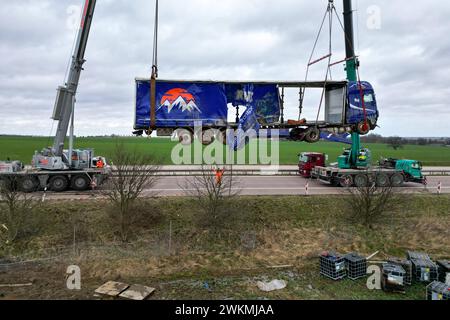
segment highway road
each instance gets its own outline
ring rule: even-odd
[[[243,177],[237,177],[239,190],[241,195],[269,196],[290,195],[337,195],[346,193],[345,189],[333,187],[314,180],[308,180],[298,176],[245,176]],[[185,196],[186,192],[183,187],[186,187],[188,180],[193,177],[161,177],[153,189],[145,190],[144,196],[149,196],[153,195],[162,196]],[[396,190],[400,192],[411,193],[437,193],[438,182],[442,182],[442,193],[450,194],[450,176],[444,177],[428,177],[428,183],[427,187],[418,184],[408,183]],[[77,200],[101,198],[101,193],[89,191],[84,193],[80,193],[68,192],[60,194],[52,193],[47,193],[44,199],[51,200]],[[309,186],[307,192],[305,187],[308,182]],[[37,194],[42,196],[43,194]]]

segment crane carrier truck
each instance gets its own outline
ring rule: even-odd
[[[57,192],[63,192],[70,188],[79,191],[87,190],[92,185],[99,185],[106,180],[110,173],[110,169],[104,157],[96,157],[92,149],[84,150],[74,149],[73,145],[74,123],[74,112],[75,100],[81,73],[85,61],[84,57],[94,13],[96,0],[86,0],[82,18],[71,63],[70,71],[65,85],[58,88],[56,100],[52,119],[58,122],[58,126],[52,147],[45,148],[40,152],[36,151],[32,159],[32,167],[25,167],[20,161],[0,161],[0,184],[12,184],[24,192],[32,192],[42,189],[46,189]],[[68,131],[70,125],[69,149],[64,151],[64,144]]]
[[[345,150],[344,154],[339,157],[337,165],[329,166],[325,166],[324,155],[320,156],[312,156],[304,153],[300,163],[300,170],[303,170],[302,175],[306,177],[310,176],[333,185],[345,187],[363,187],[368,186],[374,183],[381,187],[400,187],[406,182],[426,183],[426,179],[422,173],[422,165],[419,161],[413,160],[404,160],[388,159],[380,161],[379,166],[371,166],[371,152],[368,148],[361,148],[360,133],[356,130],[351,133],[351,148]],[[346,68],[348,81],[357,81],[359,73],[358,71],[359,63],[355,59],[353,20],[353,13],[351,0],[344,0],[344,29],[346,41],[346,49],[347,61]],[[367,115],[365,94],[360,84],[360,101],[362,105],[363,112]],[[369,119],[365,119],[366,123],[370,123]]]

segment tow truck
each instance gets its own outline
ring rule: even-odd
[[[76,95],[85,58],[85,53],[96,4],[96,0],[86,0],[83,11],[83,15],[77,37],[76,46],[71,61],[71,66],[66,83],[58,88],[52,119],[59,122],[52,147],[44,148],[41,152],[36,151],[32,159],[32,167],[26,167],[20,161],[0,161],[0,183],[14,182],[15,186],[24,192],[29,193],[46,189],[57,192],[63,192],[70,188],[77,191],[84,191],[95,185],[100,185],[109,177],[111,169],[107,162],[105,157],[95,156],[93,149],[82,150],[74,148],[74,110],[76,99]],[[69,149],[65,150],[64,145],[68,132],[70,125]]]

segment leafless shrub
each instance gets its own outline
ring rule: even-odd
[[[199,211],[199,226],[208,228],[212,231],[218,232],[227,227],[232,227],[235,215],[238,209],[236,205],[235,201],[240,192],[238,179],[234,175],[233,166],[223,169],[219,169],[212,166],[208,167],[202,166],[201,174],[190,179],[187,182],[182,188],[186,194],[194,199],[196,207]],[[223,170],[223,175],[220,180],[216,175],[217,170]]]
[[[394,189],[390,183],[385,186],[380,186],[375,182],[375,178],[369,174],[365,174],[369,182],[367,185],[353,188],[347,188],[348,197],[345,197],[345,201],[348,209],[351,222],[361,224],[369,228],[373,228],[374,224],[388,218],[390,215],[392,218],[392,211],[395,210],[400,203],[401,199],[395,192]]]
[[[112,206],[108,210],[115,231],[119,234],[122,241],[126,242],[129,238],[132,226],[139,220],[141,214],[140,209],[142,207],[139,202],[139,198],[145,191],[153,188],[158,180],[157,172],[159,168],[157,159],[152,156],[143,154],[135,150],[131,151],[127,150],[123,143],[117,143],[110,159],[114,162],[113,173],[106,184],[104,193]]]
[[[0,181],[0,248],[11,245],[18,239],[26,234],[32,226],[32,217],[38,203],[33,197],[22,193],[19,188],[19,178],[15,176],[12,176]]]

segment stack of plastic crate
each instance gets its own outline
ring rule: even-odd
[[[447,285],[443,283],[437,281],[433,281],[430,285],[427,286],[427,300],[446,300],[450,301],[450,286]]]
[[[412,262],[409,260],[399,258],[395,257],[391,257],[386,261],[391,264],[397,265],[403,268],[405,272],[404,283],[404,284],[409,286],[412,285],[413,270],[412,269]]]
[[[320,257],[320,274],[333,280],[339,280],[345,278],[347,274],[346,266],[344,257],[341,254],[333,252],[324,252]]]
[[[438,267],[431,259],[428,255],[424,253],[414,252],[408,251],[408,259],[412,262],[413,268],[413,276],[415,281],[422,282],[428,282],[437,281],[439,278]]]
[[[355,253],[351,253],[346,255],[345,254],[345,259],[348,276],[351,280],[356,280],[367,276],[367,259]]]
[[[382,283],[382,289],[386,292],[399,292],[404,293],[406,284],[405,283],[406,272],[405,272],[404,268],[397,264],[387,263],[383,265],[383,271],[381,285]]]
[[[446,260],[444,260],[437,261],[437,262],[439,273],[439,281],[446,284],[446,285],[450,285],[450,261]]]

